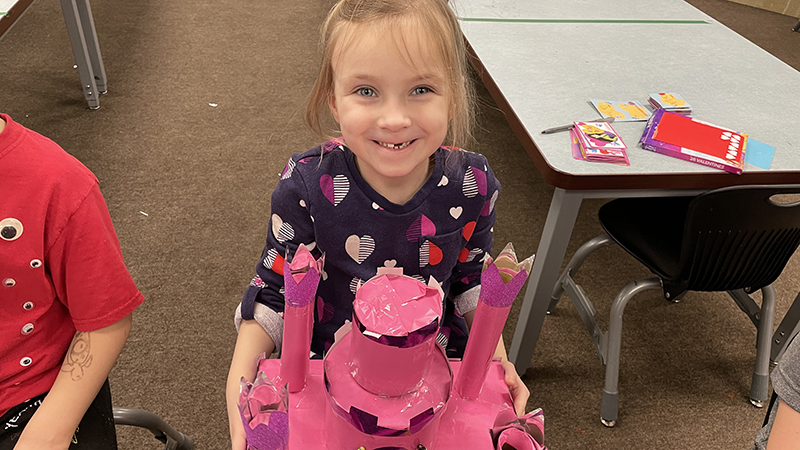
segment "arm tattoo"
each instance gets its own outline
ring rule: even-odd
[[[68,351],[61,369],[62,372],[69,372],[73,381],[77,381],[83,378],[85,369],[91,365],[93,358],[91,351],[90,333],[86,332],[77,332]]]

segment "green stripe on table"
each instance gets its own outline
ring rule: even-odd
[[[703,20],[645,20],[623,19],[524,19],[502,18],[460,18],[460,20],[467,22],[494,22],[517,23],[622,23],[645,24],[708,24],[711,23]]]

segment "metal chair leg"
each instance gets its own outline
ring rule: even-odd
[[[566,277],[575,276],[585,260],[591,253],[600,248],[614,243],[613,239],[608,234],[603,234],[588,241],[579,248],[571,259],[563,272],[559,277],[555,285],[547,312],[551,313],[559,301],[564,289],[563,282]]]
[[[661,289],[662,285],[660,278],[653,277],[646,279],[634,281],[626,286],[616,297],[612,304],[610,316],[609,328],[607,333],[606,368],[605,381],[601,406],[601,422],[607,427],[613,427],[618,417],[618,388],[622,325],[623,312],[629,300],[635,295],[645,290],[656,289]]]
[[[796,31],[800,30],[800,21],[797,22],[797,23],[792,29],[793,32],[798,32]]]
[[[769,369],[771,344],[775,310],[775,288],[771,285],[762,288],[762,302],[758,327],[756,365],[753,375],[750,394],[750,400],[753,405],[759,408],[764,407],[764,402],[769,400]]]
[[[773,335],[771,355],[770,358],[773,365],[777,364],[781,357],[787,345],[800,330],[800,292],[796,297],[781,321]]]
[[[114,420],[116,425],[125,425],[146,428],[152,432],[156,438],[165,444],[165,450],[190,450],[194,448],[194,444],[189,437],[178,431],[173,428],[158,416],[148,411],[139,409],[129,408],[114,407],[113,412]]]

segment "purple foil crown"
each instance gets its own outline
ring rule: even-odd
[[[249,449],[256,450],[284,450],[288,449],[289,437],[288,397],[285,387],[278,389],[264,372],[259,371],[253,384],[249,383],[245,378],[241,378],[241,387],[238,407],[240,412]]]
[[[508,243],[495,261],[489,257],[484,265],[484,269],[481,275],[481,285],[480,300],[491,307],[507,307],[511,305],[527,279],[533,260],[532,256],[518,263],[512,244]]]
[[[305,245],[301,243],[290,263],[284,265],[285,298],[288,305],[294,307],[302,307],[306,306],[314,301],[320,278],[320,273],[324,264],[324,256],[318,259],[314,258],[311,253]],[[287,251],[287,262],[288,260],[288,249]]]

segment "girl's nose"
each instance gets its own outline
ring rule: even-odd
[[[377,125],[381,128],[391,131],[396,131],[411,126],[411,118],[405,105],[397,101],[391,101],[386,103],[382,109]]]

